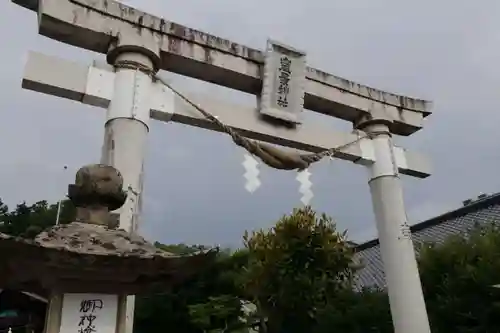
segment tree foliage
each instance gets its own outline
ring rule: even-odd
[[[240,300],[240,290],[235,275],[241,270],[241,266],[245,261],[245,256],[241,252],[221,251],[215,264],[202,274],[180,286],[176,286],[169,294],[138,296],[136,303],[135,326],[136,332],[159,333],[164,331],[166,327],[175,327],[177,331],[185,333],[212,332],[229,332],[241,328],[240,318],[242,314]],[[167,245],[156,243],[157,246],[176,254],[190,254],[205,248],[201,245],[191,246],[183,244]]]
[[[23,237],[32,237],[47,228],[55,224],[57,216],[58,204],[53,204],[49,205],[46,201],[39,201],[31,205],[24,203],[18,204],[14,210],[9,211],[9,207],[0,200],[0,232]],[[61,209],[59,222],[63,224],[71,222],[75,216],[76,209],[68,199],[61,202]]]
[[[500,332],[500,290],[491,286],[500,284],[500,229],[497,225],[493,224],[476,228],[468,235],[459,235],[450,237],[441,245],[427,244],[422,248],[419,259],[420,273],[426,301],[433,332],[444,333],[479,333]]]
[[[261,333],[328,333],[335,331],[346,333],[389,333],[393,331],[386,291],[366,289],[360,292],[353,291],[352,278],[356,268],[353,264],[354,249],[348,245],[345,233],[338,232],[332,219],[324,215],[318,215],[307,206],[281,218],[273,228],[244,234],[245,248],[237,251],[226,250],[220,251],[218,259],[206,272],[163,295],[144,295],[136,297],[135,329],[136,333],[161,333],[172,328],[182,333],[247,333],[249,322],[258,321]],[[492,286],[500,284],[500,226],[489,225],[474,229],[468,235],[452,236],[440,244],[425,244],[420,251],[419,268],[433,333],[500,333],[500,290]],[[0,199],[0,232],[25,237],[31,237],[55,223],[58,205],[40,201],[33,204],[21,203],[11,210]],[[158,247],[178,255],[187,255],[207,248],[202,245],[154,243]],[[62,203],[60,223],[64,224],[74,220],[75,209],[69,200]],[[255,305],[256,311],[250,315],[242,313],[242,301]]]
[[[351,289],[345,289],[338,292],[335,296],[330,299],[328,304],[319,311],[318,318],[318,326],[311,331],[317,333],[331,333],[333,327],[337,332],[348,333],[393,333],[393,327],[387,293],[385,291],[376,289],[366,289],[356,292]]]
[[[311,331],[317,320],[317,311],[328,303],[328,299],[340,290],[350,287],[352,278],[352,267],[354,251],[347,243],[346,234],[337,232],[335,223],[325,215],[318,216],[309,206],[302,209],[297,209],[290,215],[282,217],[273,228],[268,231],[261,230],[244,236],[244,243],[249,252],[249,261],[245,276],[245,290],[255,303],[261,316],[267,320],[264,330],[270,333],[288,332],[287,333]]]

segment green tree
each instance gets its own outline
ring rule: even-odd
[[[302,209],[297,209],[290,215],[282,217],[273,228],[267,231],[260,230],[244,236],[244,243],[249,252],[249,262],[245,275],[245,290],[257,306],[261,321],[261,331],[272,333],[310,332],[317,322],[318,311],[328,305],[328,299],[346,288],[351,288],[354,250],[347,244],[346,233],[339,233],[334,222],[324,214],[319,217],[309,206]]]
[[[245,261],[245,255],[238,251],[234,253],[227,251],[220,251],[218,259],[214,265],[200,275],[175,288],[169,294],[138,296],[136,302],[135,331],[140,333],[145,332],[149,333],[162,332],[169,327],[175,327],[176,331],[185,333],[220,332],[232,332],[242,327],[241,322],[242,313],[240,301],[240,292],[237,275]],[[173,253],[183,255],[187,255],[206,248],[204,246],[183,244],[167,245],[156,243],[156,246]]]
[[[46,201],[42,200],[30,205],[25,202],[18,204],[14,210],[10,211],[8,207],[0,200],[0,232],[23,237],[32,237],[47,228],[55,224],[57,215],[58,205],[54,204],[49,205]],[[60,223],[63,224],[71,222],[74,219],[76,210],[70,200],[64,200],[61,204]]]
[[[500,291],[492,286],[500,283],[500,229],[498,225],[477,226],[468,236],[466,234],[449,237],[443,244],[426,244],[422,247],[419,259],[420,273],[433,332],[442,333],[489,333],[500,332]]]
[[[311,332],[318,333],[329,333],[333,331],[345,333],[393,333],[393,327],[387,293],[383,290],[371,289],[365,289],[358,292],[347,288],[330,298],[328,304],[320,310],[318,317],[318,326]]]

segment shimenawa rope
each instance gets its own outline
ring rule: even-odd
[[[311,164],[321,160],[325,157],[332,157],[337,153],[369,136],[367,135],[358,136],[357,139],[340,146],[322,151],[318,153],[302,154],[290,152],[286,152],[270,145],[246,138],[235,131],[230,127],[223,123],[214,116],[192,101],[186,96],[174,88],[163,79],[156,75],[154,71],[138,62],[133,61],[121,60],[114,65],[115,69],[122,68],[138,70],[150,76],[154,80],[158,81],[171,90],[182,99],[193,107],[205,117],[217,126],[222,131],[231,136],[235,144],[245,149],[253,155],[261,159],[263,163],[275,169],[288,170],[296,170],[301,171],[308,168]]]

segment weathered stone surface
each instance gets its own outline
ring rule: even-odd
[[[56,226],[39,234],[34,241],[38,246],[84,254],[92,253],[96,255],[133,256],[147,258],[151,258],[156,256],[164,258],[170,258],[174,255],[159,249],[141,237],[135,234],[130,234],[122,229],[114,230],[99,225],[77,222],[70,223],[72,224]]]
[[[68,186],[68,196],[77,208],[77,212],[76,221],[86,223],[101,225],[109,227],[113,220],[108,212],[120,208],[124,203],[126,199],[126,195],[122,188],[123,186],[123,178],[118,170],[110,166],[99,164],[95,164],[82,167],[77,173],[75,179],[75,183]]]

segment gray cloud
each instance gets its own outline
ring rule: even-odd
[[[397,138],[400,145],[429,154],[434,166],[434,175],[425,181],[403,177],[408,212],[413,223],[459,205],[463,199],[484,192],[495,192],[500,187],[496,169],[500,163],[498,142],[500,68],[497,64],[500,57],[500,24],[497,19],[500,3],[492,0],[482,1],[480,6],[472,2],[451,0],[434,1],[366,0],[336,1],[317,0],[305,1],[265,0],[245,1],[215,0],[209,1],[136,0],[127,2],[153,14],[257,48],[263,48],[268,36],[307,51],[309,64],[332,73],[382,89],[434,100],[435,107],[423,130],[409,138]],[[186,242],[239,244],[243,230],[266,227],[300,203],[296,175],[263,168],[261,189],[251,195],[243,191],[243,151],[233,146],[228,138],[220,134],[176,124],[154,123],[151,128],[148,150],[144,222],[141,229],[149,238],[166,242]],[[83,164],[98,161],[103,134],[104,111],[53,97],[22,90],[20,86],[24,59],[28,49],[87,62],[99,56],[37,36],[36,15],[4,1],[0,5],[3,16],[0,25],[3,43],[0,109],[3,158],[0,164],[1,197],[10,204],[41,199],[56,200],[62,195],[75,170]],[[366,240],[376,235],[365,169],[342,161],[324,161],[313,167],[314,207],[333,215],[342,229],[347,228],[354,240]],[[212,92],[222,98],[254,104],[254,98],[222,88],[196,83],[196,90]],[[186,79],[168,75],[179,86],[192,89],[193,85]],[[329,118],[332,128],[348,129],[349,125]],[[309,116],[310,121],[326,121],[324,116]],[[63,165],[69,165],[68,173],[61,172]]]

